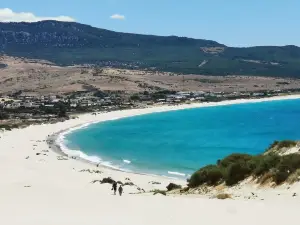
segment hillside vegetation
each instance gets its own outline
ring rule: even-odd
[[[254,156],[246,154],[233,154],[218,161],[216,165],[209,165],[200,169],[194,173],[188,181],[188,186],[192,188],[205,184],[210,186],[214,186],[225,182],[226,186],[232,186],[249,177],[255,178],[259,183],[274,182],[278,185],[286,181],[293,182],[298,181],[300,173],[300,157],[298,143],[293,141],[283,141],[279,142],[276,140],[264,154]],[[286,150],[291,148],[296,148],[297,151],[291,154],[286,154]]]
[[[135,68],[143,68],[189,74],[188,73],[208,75],[252,75],[275,76],[287,76],[300,77],[300,48],[295,46],[290,46],[276,47],[272,46],[243,48],[234,48],[223,45],[214,41],[172,36],[165,37],[159,36],[122,33],[96,28],[78,23],[49,21],[33,23],[0,23],[0,51],[4,54],[13,56],[33,58],[49,60],[61,65],[84,64],[94,64],[118,67]]]

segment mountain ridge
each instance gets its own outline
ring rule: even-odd
[[[108,30],[74,22],[43,21],[39,22],[29,23],[24,22],[18,23],[0,23],[0,48],[1,54],[5,54],[13,56],[42,59],[52,61],[57,64],[63,65],[84,64],[97,64],[101,66],[105,66],[135,68],[147,69],[151,68],[157,70],[189,74],[216,75],[251,75],[274,76],[283,76],[300,77],[300,47],[294,45],[278,46],[229,47],[212,40],[198,39],[185,37],[148,35],[118,32]]]

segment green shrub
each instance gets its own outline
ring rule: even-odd
[[[188,186],[191,187],[196,187],[201,185],[205,183],[209,185],[216,185],[217,183],[223,179],[223,177],[224,177],[220,167],[218,167],[214,165],[209,165],[195,172],[188,181],[189,182]]]
[[[167,195],[166,191],[162,190],[160,190],[157,189],[152,191],[153,192],[153,196],[154,195],[160,194],[166,196]]]
[[[115,179],[114,181],[111,177],[106,177],[108,178],[103,178],[101,182],[101,184],[107,183],[111,184],[115,183]]]
[[[140,100],[140,96],[137,94],[133,94],[135,95],[130,96],[130,98],[132,101],[136,101]]]
[[[294,178],[291,180],[298,180],[300,172],[300,154],[293,154],[281,156],[274,153],[270,153],[268,154],[253,156],[245,154],[234,154],[217,161],[216,165],[210,165],[202,168],[195,172],[188,181],[188,187],[196,187],[205,184],[212,186],[225,181],[226,185],[234,185],[248,177],[253,176],[257,177],[259,183],[264,183],[271,180],[278,184],[284,182],[293,174]],[[297,143],[293,141],[284,141],[280,142],[276,141],[269,148],[279,147],[279,148],[295,146]],[[297,170],[298,174],[294,175]]]
[[[292,154],[290,155],[285,155],[281,157],[281,160],[278,166],[278,169],[281,171],[287,171],[285,172],[292,173],[296,171],[296,170],[300,168],[300,155],[298,154]]]
[[[276,166],[280,161],[280,156],[273,154],[269,154],[271,155],[259,156],[254,159],[254,160],[256,159],[254,171],[254,175],[258,177],[259,176],[263,175],[265,173],[269,172],[271,169],[276,167]]]
[[[271,149],[272,149],[278,145],[279,141],[274,141],[269,147],[266,151],[270,150]]]
[[[175,183],[171,183],[166,187],[168,191],[171,191],[176,189],[180,189],[183,187],[181,185],[173,184]]]
[[[297,145],[297,142],[289,140],[285,140],[280,142],[279,142],[277,146],[278,146],[279,149],[284,148],[288,148],[293,147]]]
[[[292,183],[299,182],[300,180],[300,169],[298,169],[288,177],[287,182],[290,184],[294,184]]]
[[[254,156],[248,161],[246,161],[246,163],[251,171],[254,171],[257,167],[257,166],[261,161],[262,157],[260,156]]]
[[[290,140],[284,140],[282,141],[274,141],[269,147],[266,151],[266,152],[274,148],[280,149],[285,148],[289,148],[293,147],[297,145],[297,142]]]
[[[4,125],[0,125],[0,129],[5,129],[3,130],[11,131],[12,129],[19,128],[19,125],[17,124],[2,124]]]
[[[190,188],[189,187],[185,187],[179,191],[182,193],[189,191]]]
[[[0,125],[0,129],[2,129],[10,131],[11,130],[10,126],[5,124],[6,125]]]
[[[242,162],[237,162],[232,164],[231,164],[228,169],[227,172],[225,179],[226,185],[230,185],[229,186],[236,184],[240,181],[244,180],[251,172],[251,170],[246,163]]]
[[[274,175],[273,179],[274,177],[274,182],[278,185],[284,182],[288,178],[289,174],[288,172],[282,171],[277,171],[277,173],[276,171]]]
[[[219,165],[222,167],[229,167],[231,164],[236,163],[243,163],[247,162],[253,158],[253,156],[246,154],[232,154],[230,155],[219,162]]]
[[[9,115],[8,114],[4,112],[0,112],[0,120],[4,120],[9,119]]]

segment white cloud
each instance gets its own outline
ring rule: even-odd
[[[39,17],[29,12],[15,12],[8,8],[0,8],[0,22],[34,22],[46,20],[67,21],[70,22],[72,22],[76,20],[68,16],[47,17]]]
[[[115,14],[109,17],[112,19],[120,20],[124,20],[125,18],[125,16],[123,15],[117,14]]]

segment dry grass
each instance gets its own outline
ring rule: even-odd
[[[231,195],[226,193],[222,193],[217,195],[214,197],[220,200],[231,199]]]
[[[0,63],[9,65],[1,70],[0,85],[0,93],[9,93],[16,90],[26,90],[26,92],[36,92],[44,94],[55,93],[61,94],[76,91],[82,91],[89,87],[98,88],[104,91],[125,91],[129,93],[155,90],[158,89],[165,89],[179,91],[208,91],[223,92],[244,91],[257,91],[265,89],[291,89],[300,87],[300,80],[296,79],[288,79],[264,77],[236,76],[225,76],[227,77],[218,76],[185,75],[183,84],[183,76],[175,74],[163,72],[105,68],[99,70],[96,77],[93,68],[85,68],[81,66],[67,67],[56,66],[51,63],[37,60],[35,61],[4,56],[0,59]],[[278,86],[281,83],[289,83],[288,85]],[[197,80],[204,82],[195,82]],[[220,49],[212,49],[217,51]]]
[[[168,193],[164,190],[160,190],[157,189],[150,192],[153,192],[153,196],[154,195],[160,194],[166,196],[167,194]]]
[[[220,192],[221,191],[222,191],[227,187],[223,184],[217,186],[216,185],[215,190]]]
[[[297,170],[292,174],[288,177],[287,182],[288,184],[292,184],[300,181],[300,169]]]
[[[258,179],[258,183],[261,185],[266,185],[272,183],[273,181],[274,174],[271,172],[269,172],[265,174]]]

